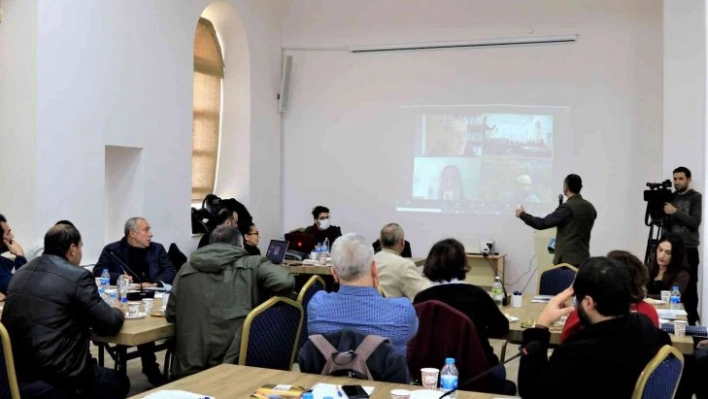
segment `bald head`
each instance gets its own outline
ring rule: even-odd
[[[381,231],[379,240],[381,244],[382,248],[386,248],[394,250],[400,254],[405,246],[404,232],[402,228],[399,224],[395,223],[389,223],[383,227]]]

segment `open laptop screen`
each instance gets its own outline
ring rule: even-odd
[[[288,245],[288,241],[275,240],[271,240],[265,257],[275,264],[282,263],[285,257],[287,251]]]

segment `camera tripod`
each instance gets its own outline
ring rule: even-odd
[[[663,225],[663,221],[659,221],[653,222],[648,225],[650,229],[649,230],[645,255],[644,263],[648,265],[651,261],[654,255],[656,247],[659,241],[662,236],[664,228]]]

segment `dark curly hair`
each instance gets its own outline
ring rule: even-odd
[[[459,280],[464,280],[467,272],[470,268],[463,246],[460,242],[452,238],[448,238],[434,244],[427,257],[422,275],[434,282],[450,281],[456,278]]]
[[[627,251],[619,250],[614,250],[607,253],[607,258],[615,261],[625,266],[630,274],[631,280],[631,294],[633,303],[638,303],[644,299],[646,292],[645,288],[649,280],[649,274],[646,265],[634,255]]]

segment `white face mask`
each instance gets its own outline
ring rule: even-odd
[[[319,225],[320,229],[324,230],[328,228],[329,226],[329,219],[327,218],[328,219],[323,219],[319,220]]]

